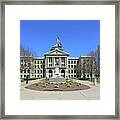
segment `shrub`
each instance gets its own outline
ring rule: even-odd
[[[53,87],[57,88],[60,86],[56,85]]]
[[[42,85],[42,87],[46,87],[46,85]]]
[[[67,87],[71,87],[71,85],[69,84],[67,84]]]
[[[77,82],[77,86],[80,86],[82,84],[78,83]]]

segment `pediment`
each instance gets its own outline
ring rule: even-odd
[[[68,57],[69,54],[65,52],[58,49],[56,49],[54,50],[49,52],[44,55],[67,55]]]

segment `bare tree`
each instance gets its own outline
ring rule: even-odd
[[[96,69],[96,52],[92,51],[89,53],[88,52],[88,56],[91,56],[89,60],[89,71],[91,79],[92,82],[93,74],[95,77]]]
[[[98,78],[99,76],[100,78],[100,45],[98,45],[96,50],[94,51],[90,51],[92,52],[88,53],[88,55],[93,57],[94,59],[90,61],[90,70],[91,82],[92,80],[92,74],[94,74],[94,76]],[[93,79],[93,81],[95,85],[95,81]],[[93,62],[94,62],[94,63],[93,64]]]
[[[96,51],[96,77],[100,77],[100,45],[98,45]]]
[[[30,78],[33,73],[34,66],[33,63],[34,59],[34,55],[32,51],[29,49],[27,49],[21,46],[20,49],[20,70],[21,74],[23,71],[27,76],[26,77],[30,76],[28,77]]]

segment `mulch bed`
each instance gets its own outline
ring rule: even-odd
[[[69,87],[68,87],[65,85],[63,84],[58,86],[60,87],[56,88],[55,89],[55,85],[49,84],[48,84],[44,87],[43,88],[43,84],[39,83],[36,83],[29,85],[25,87],[25,88],[38,91],[70,91],[81,90],[85,90],[91,88],[89,86],[82,84],[79,86],[73,85]]]

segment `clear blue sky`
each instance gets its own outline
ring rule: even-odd
[[[97,45],[100,44],[100,21],[98,20],[21,20],[20,23],[20,43],[23,47],[28,48],[35,52],[37,55],[38,56],[42,56],[51,49],[51,47],[55,45],[56,41],[56,37],[59,36],[61,43],[62,41],[64,51],[68,52],[70,55],[71,56],[76,56],[85,55],[91,51],[96,49]]]

